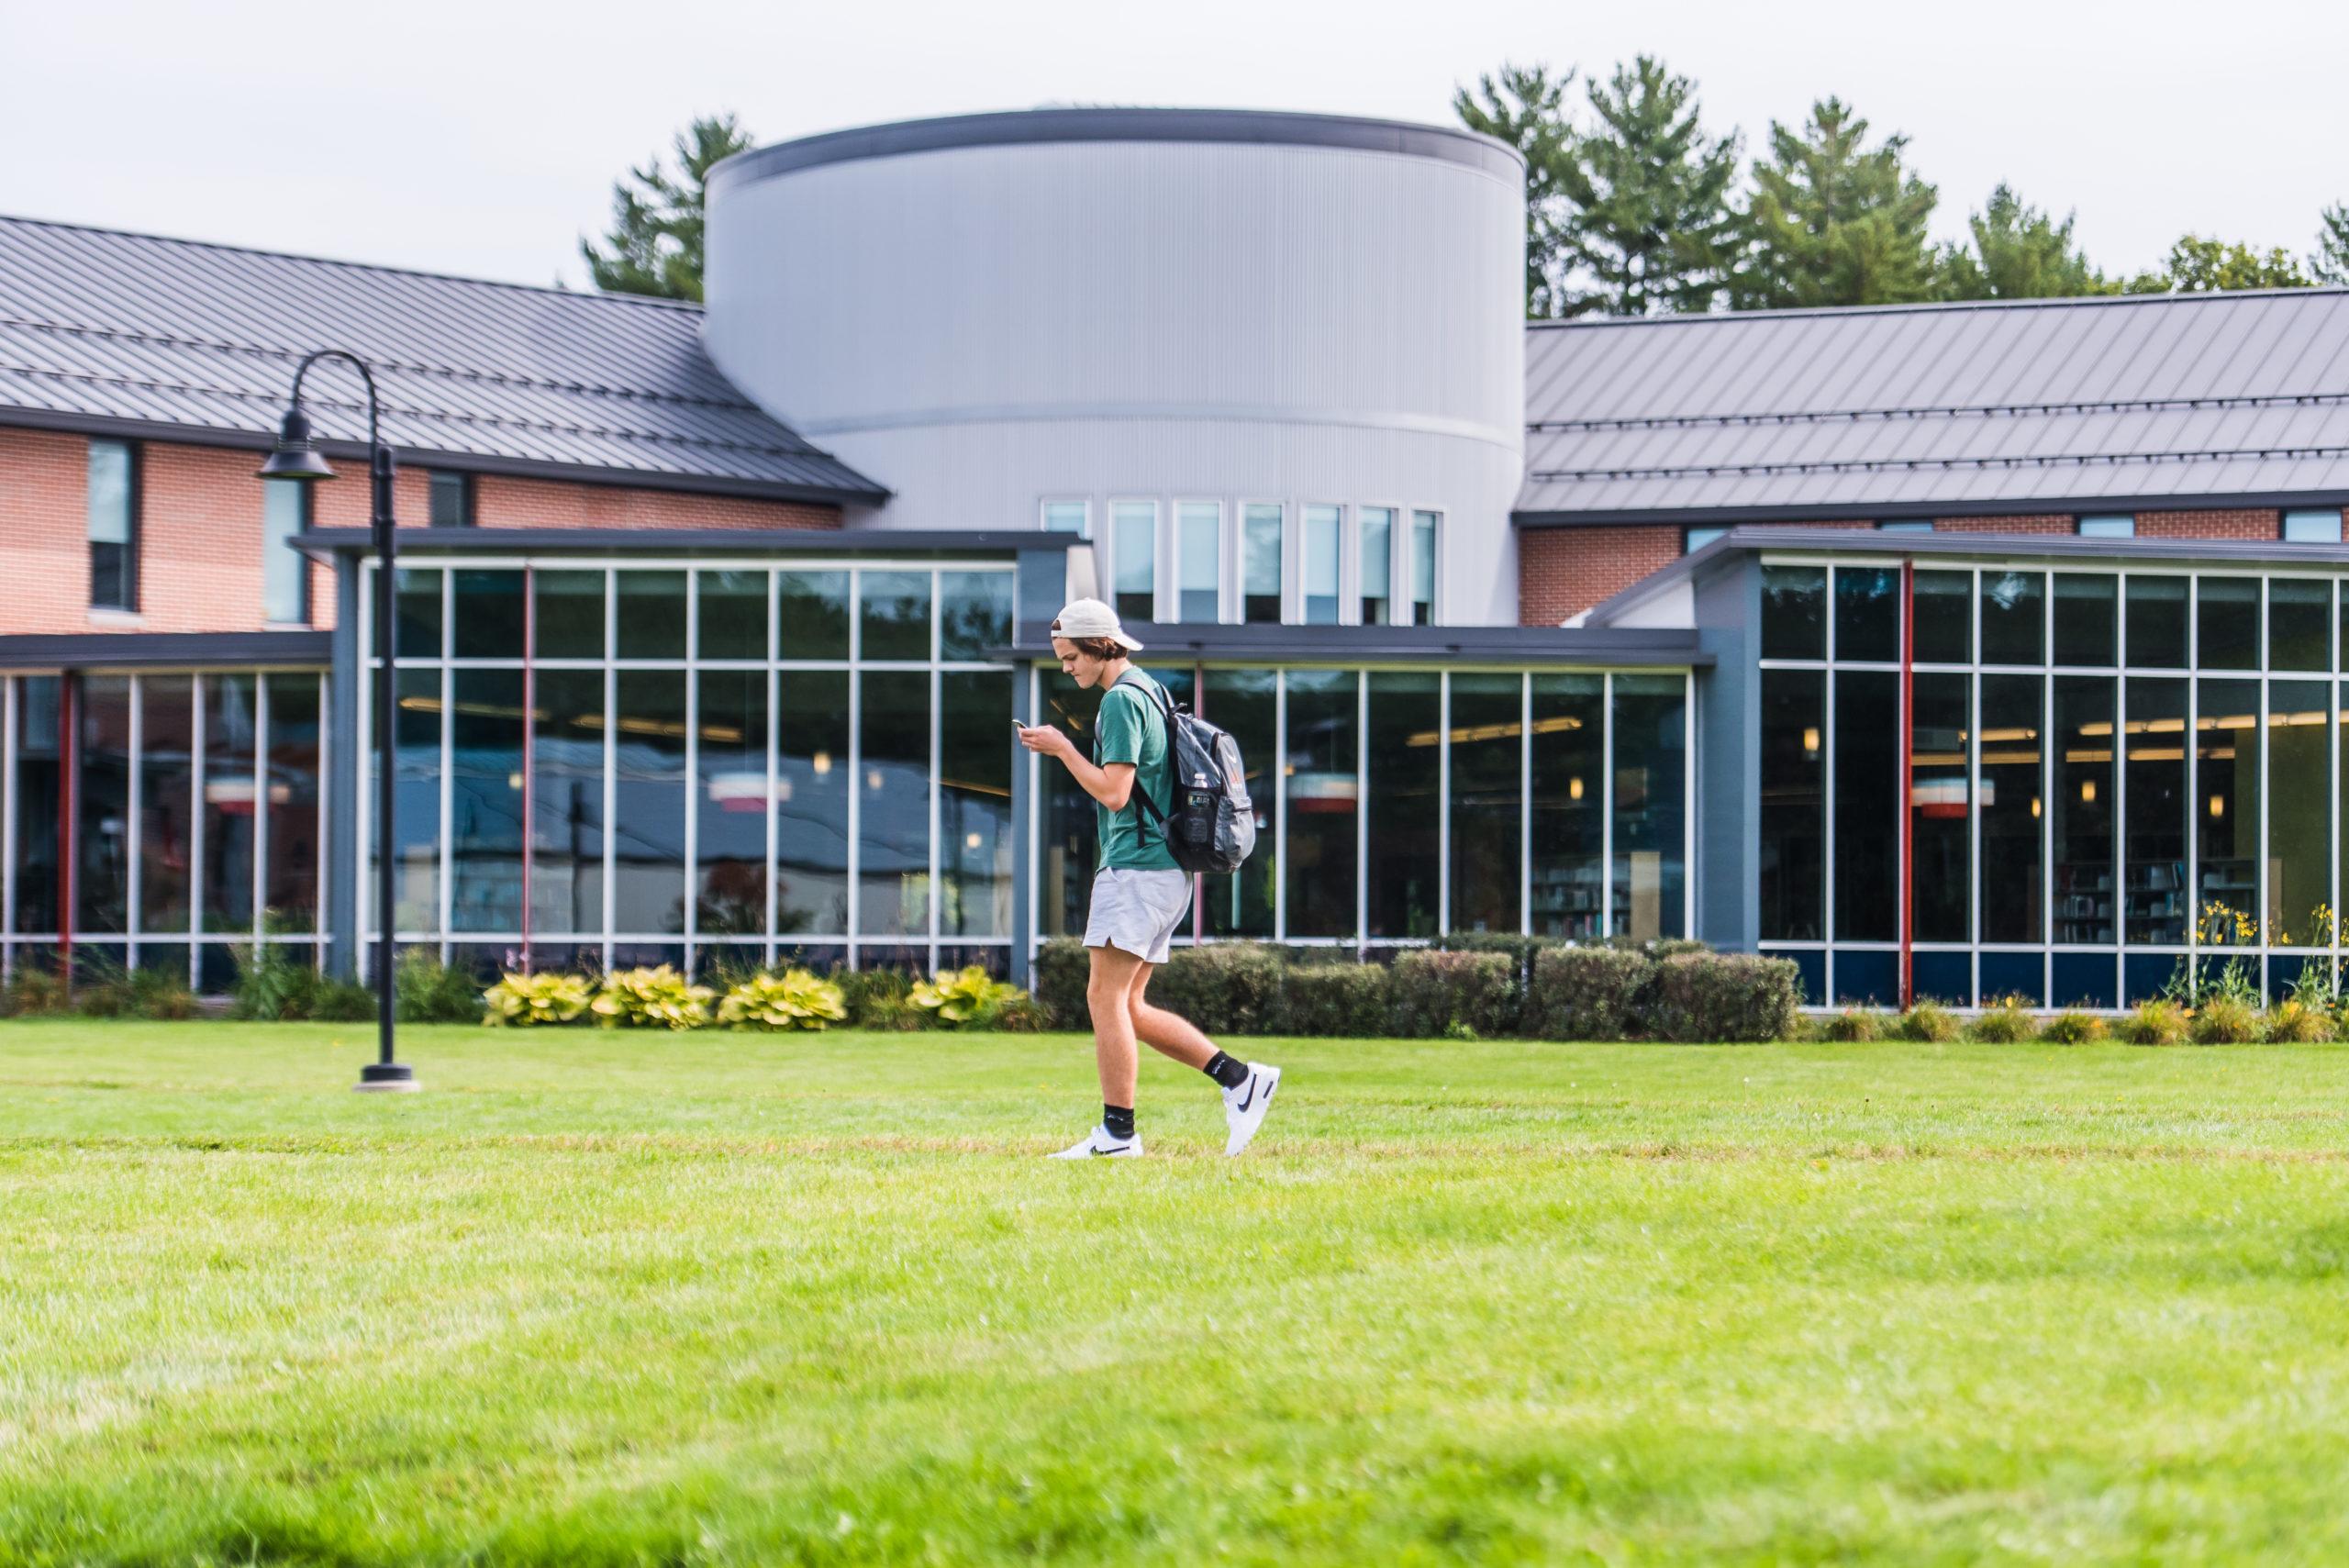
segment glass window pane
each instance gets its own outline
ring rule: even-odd
[[[678,671],[620,670],[616,675],[614,806],[611,820],[614,933],[644,937],[683,931],[685,883],[684,832],[687,806],[685,676]]]
[[[2087,537],[2128,538],[2136,534],[2134,515],[2083,516],[2077,523],[2077,533]]]
[[[1254,623],[1278,623],[1283,611],[1283,510],[1277,504],[1249,504],[1243,511],[1243,621]]]
[[[601,670],[540,670],[535,675],[535,732],[532,754],[532,937],[601,936],[604,929],[606,744],[610,732],[606,715],[606,673]]]
[[[1898,811],[1898,677],[1894,673],[1842,671],[1835,674],[1832,749],[1835,837],[1834,937],[1847,940],[1894,940],[1898,937],[1896,910]]]
[[[1441,514],[1431,511],[1414,511],[1410,553],[1411,625],[1432,625],[1432,609],[1434,598],[1439,519]]]
[[[443,672],[439,668],[398,668],[393,732],[395,800],[392,839],[395,873],[395,932],[438,932],[443,704]],[[373,888],[361,923],[372,934],[375,929]],[[370,825],[377,844],[382,839],[380,825]]]
[[[1039,788],[1040,842],[1036,899],[1039,929],[1047,936],[1074,936],[1083,933],[1088,912],[1092,875],[1097,855],[1097,831],[1094,803],[1063,765],[1039,761],[1031,775]],[[1100,692],[1083,688],[1055,668],[1038,673],[1043,705],[1039,722],[1056,723],[1074,738],[1081,753],[1089,756]],[[1277,859],[1268,839],[1251,862]]]
[[[702,571],[696,574],[699,600],[696,635],[700,659],[719,661],[764,661],[768,656],[768,574],[763,570]]]
[[[866,661],[929,661],[930,657],[931,577],[928,572],[864,572],[859,573],[861,658]]]
[[[2343,511],[2338,508],[2285,511],[2282,520],[2282,537],[2286,541],[2337,544],[2343,541]]]
[[[2328,758],[2332,723],[2328,682],[2277,681],[2268,687],[2267,902],[2265,938],[2270,944],[2326,947],[2332,944],[2329,877],[2332,860]]]
[[[453,651],[455,657],[517,659],[523,657],[523,573],[518,570],[457,570],[453,575]]]
[[[126,676],[84,676],[78,700],[79,735],[73,791],[78,816],[74,928],[77,932],[124,932],[128,928],[129,879],[135,873],[129,860],[129,784],[131,763],[131,681]],[[187,808],[184,799],[177,811],[178,855],[184,862],[186,851]],[[160,715],[168,705],[161,700],[155,705]],[[149,853],[173,854],[167,847]],[[186,753],[183,738],[181,754],[184,765]]]
[[[254,928],[253,895],[259,791],[256,777],[258,677],[248,673],[205,675],[203,828],[204,864],[202,899],[202,929],[216,932],[245,932]]]
[[[2257,853],[2260,792],[2258,745],[2259,684],[2248,681],[2204,680],[2197,684],[2194,803],[2198,857],[2197,915],[2205,942],[2222,946],[2241,943],[2245,927],[2254,931],[2262,908]]]
[[[991,651],[1007,647],[1011,639],[1013,578],[1008,572],[945,572],[941,574],[941,658],[949,661],[984,661]]]
[[[2187,664],[2187,595],[2188,580],[2181,576],[2152,576],[2132,573],[2125,580],[2127,662],[2132,667],[2184,668]]]
[[[1043,504],[1042,514],[1043,527],[1048,531],[1069,533],[1090,539],[1089,506],[1085,500],[1071,501],[1049,501]]]
[[[1990,942],[2040,942],[2045,940],[2042,916],[2043,780],[2043,687],[2040,676],[1984,675],[1980,701],[1981,940]]]
[[[320,677],[307,673],[289,672],[265,675],[268,708],[264,796],[266,858],[263,888],[265,926],[274,930],[307,932],[317,929],[319,854],[321,727]]]
[[[1359,787],[1357,673],[1350,671],[1293,671],[1288,673],[1285,771],[1286,843],[1281,846],[1288,935],[1295,937],[1349,937],[1354,935]]]
[[[817,572],[782,572],[778,576],[777,657],[786,660],[846,660],[849,656],[849,574],[844,571]]]
[[[1121,619],[1150,621],[1156,619],[1154,598],[1156,546],[1155,536],[1156,508],[1154,502],[1111,502],[1114,607]]]
[[[94,544],[129,545],[132,537],[131,519],[132,490],[130,450],[126,442],[93,439],[88,445],[86,512],[87,539]]]
[[[433,472],[429,480],[429,525],[438,528],[466,528],[473,525],[473,489],[470,476],[460,473]]]
[[[1531,841],[1528,848],[1531,889],[1531,929],[1536,933],[1580,940],[1600,936],[1604,884],[1605,677],[1581,674],[1539,674],[1532,676],[1531,776]]]
[[[1015,742],[1010,731],[1013,676],[1008,673],[951,673],[941,675],[939,788],[941,891],[940,930],[959,938],[1010,935],[1013,884],[1011,791]]]
[[[2037,573],[2000,573],[1987,571],[1982,573],[1980,594],[1982,661],[1986,664],[2036,664],[2043,662],[2045,618],[2044,575]]]
[[[61,793],[60,761],[60,676],[16,676],[16,788],[6,803],[15,811],[16,841],[14,930],[22,933],[57,932],[59,818]]]
[[[1825,619],[1826,571],[1819,567],[1774,566],[1763,568],[1762,653],[1767,659],[1823,659],[1826,655]]]
[[[605,656],[607,617],[606,589],[607,573],[602,570],[540,570],[532,573],[535,657],[545,659],[601,659]]]
[[[1680,675],[1618,675],[1613,678],[1614,707],[1610,728],[1614,784],[1611,933],[1643,940],[1684,935],[1687,803],[1686,682]]]
[[[847,887],[850,770],[850,674],[845,671],[785,671],[779,673],[776,713],[778,771],[775,795],[777,856],[776,929],[781,933],[840,935],[848,931]]]
[[[1303,507],[1303,571],[1304,618],[1308,624],[1335,624],[1338,618],[1339,563],[1341,509],[1336,506],[1313,505]]]
[[[1824,938],[1825,833],[1824,805],[1824,672],[1769,669],[1761,673],[1759,901],[1761,935],[1766,940],[1815,940]]]
[[[1909,800],[1913,935],[1920,942],[1964,942],[1971,940],[1969,908],[1972,794],[1969,784],[1970,677],[1955,673],[1923,673],[1913,677],[1910,792]]]
[[[2163,946],[2186,942],[2194,900],[2186,876],[2187,780],[2184,748],[2186,695],[2184,681],[2132,676],[2126,681],[2123,939],[2128,944]]]
[[[685,572],[622,571],[615,573],[617,655],[623,659],[683,659],[686,656],[687,575]]]
[[[1914,575],[1913,635],[1914,661],[1922,663],[1971,663],[1973,574],[1966,572],[1919,571]]]
[[[865,673],[860,676],[860,858],[856,927],[862,935],[929,935],[929,813],[930,762],[930,676],[920,672]]]
[[[1728,526],[1709,526],[1706,527],[1689,527],[1684,529],[1684,554],[1695,554],[1730,531]]]
[[[2254,670],[2259,667],[2259,616],[2260,581],[2254,578],[2204,577],[2198,580],[2197,669]]]
[[[399,660],[438,660],[443,656],[443,573],[435,569],[421,569],[395,568],[395,658]]]
[[[1386,507],[1364,507],[1359,509],[1359,570],[1361,592],[1361,622],[1366,625],[1388,625],[1390,615],[1393,541],[1395,511]]]
[[[1441,721],[1440,677],[1434,673],[1375,672],[1368,674],[1369,864],[1366,869],[1368,936],[1382,938],[1428,938],[1438,934],[1441,864],[1440,813]]]
[[[194,680],[185,676],[146,676],[139,684],[141,706],[139,884],[141,899],[139,928],[150,931],[189,931],[193,848],[198,822],[194,797]],[[248,751],[243,781],[245,795],[250,795],[250,763]],[[250,929],[249,861],[245,926]]]
[[[523,776],[526,722],[523,673],[518,668],[455,671],[451,779],[451,929],[468,932],[519,933],[522,914]]]
[[[1835,658],[1840,662],[1897,662],[1899,656],[1899,573],[1892,568],[1838,567],[1835,571],[1836,631]]]
[[[2054,732],[2059,747],[2051,806],[2054,881],[2055,942],[2068,944],[2110,944],[2116,940],[2114,863],[2115,749],[2114,745],[2115,686],[2110,677],[2065,677],[2054,680]]]
[[[1464,674],[1452,677],[1448,732],[1451,802],[1450,929],[1456,932],[1516,932],[1520,930],[1522,841],[1521,802],[1523,746],[1521,680],[1515,674]]]
[[[1259,847],[1235,873],[1205,875],[1202,884],[1203,929],[1206,935],[1270,937],[1274,929],[1272,872],[1279,858],[1274,838],[1275,736],[1275,675],[1270,671],[1209,669],[1200,675],[1200,715],[1233,736],[1240,749],[1258,828]]]
[[[1216,503],[1181,502],[1176,506],[1178,619],[1187,622],[1214,622],[1219,618],[1219,551],[1220,509]]]
[[[2060,665],[2111,666],[2116,661],[2118,579],[2111,575],[2064,573],[2054,574],[2054,662]]]
[[[2270,668],[2281,670],[2323,671],[2332,667],[2329,630],[2332,617],[2331,582],[2297,579],[2272,579],[2267,583],[2269,655]]]
[[[282,480],[262,482],[262,512],[263,620],[282,624],[305,624],[309,618],[307,589],[309,562],[290,542],[304,528],[309,486],[298,482]]]
[[[770,796],[767,773],[767,676],[763,671],[703,671],[699,673],[696,717],[696,931],[704,935],[760,935],[766,928],[766,817]]]

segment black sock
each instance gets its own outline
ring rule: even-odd
[[[1249,1070],[1247,1063],[1236,1059],[1219,1050],[1202,1070],[1223,1088],[1228,1089],[1239,1086],[1247,1080]]]
[[[1109,1106],[1105,1103],[1102,1126],[1105,1132],[1111,1138],[1119,1141],[1130,1140],[1135,1137],[1135,1112],[1132,1107]]]

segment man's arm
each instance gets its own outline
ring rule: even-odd
[[[1137,770],[1133,762],[1114,762],[1098,766],[1078,751],[1066,733],[1053,725],[1022,728],[1019,740],[1032,751],[1059,757],[1078,784],[1093,799],[1112,811],[1123,809],[1130,799]]]

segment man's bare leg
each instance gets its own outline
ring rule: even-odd
[[[1097,1063],[1105,1106],[1133,1107],[1137,1080],[1136,1031],[1128,999],[1138,991],[1137,976],[1145,984],[1150,967],[1138,956],[1108,945],[1089,949],[1090,965],[1086,997],[1096,1036]]]
[[[1150,1006],[1143,997],[1154,966],[1144,963],[1138,966],[1128,996],[1128,1014],[1132,1036],[1170,1058],[1196,1070],[1203,1070],[1217,1053],[1218,1048],[1200,1029],[1178,1015]]]

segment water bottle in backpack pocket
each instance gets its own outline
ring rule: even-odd
[[[1152,689],[1166,721],[1171,807],[1162,820],[1148,791],[1138,786],[1135,793],[1142,818],[1155,820],[1178,867],[1189,873],[1231,873],[1252,852],[1258,829],[1238,743],[1225,730],[1191,713],[1153,685]]]

